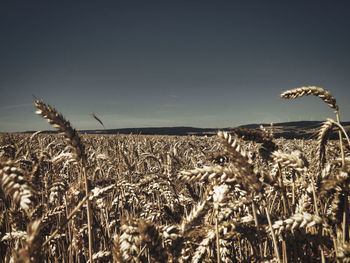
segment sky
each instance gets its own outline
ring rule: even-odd
[[[284,100],[279,97],[283,91],[309,85],[319,86],[330,91],[337,99],[341,120],[350,121],[350,1],[346,0],[292,0],[245,0],[217,1],[195,0],[89,1],[54,1],[2,0],[0,6],[0,132],[7,132],[50,129],[50,125],[34,112],[33,96],[42,99],[63,114],[76,129],[99,129],[103,127],[89,115],[94,112],[104,123],[106,128],[186,126],[222,128],[254,123],[264,123],[335,118],[333,111],[317,97],[305,97],[292,100]]]

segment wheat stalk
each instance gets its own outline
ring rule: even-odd
[[[42,261],[42,255],[41,246],[43,237],[40,232],[40,231],[42,227],[41,220],[37,220],[30,223],[27,228],[27,232],[25,242],[25,247],[18,252],[15,256],[15,262],[37,263],[43,262]]]
[[[76,161],[81,165],[84,178],[85,186],[85,195],[88,196],[89,194],[89,185],[87,177],[86,167],[87,163],[87,159],[84,146],[81,142],[81,138],[76,131],[71,125],[69,121],[65,120],[65,118],[55,109],[49,105],[45,104],[43,100],[35,100],[35,104],[38,109],[36,113],[41,115],[54,127],[58,129],[60,133],[64,135],[66,141],[73,151],[73,156]],[[87,211],[88,227],[89,249],[89,259],[91,263],[93,262],[92,239],[92,215],[90,201],[88,198],[87,203]]]

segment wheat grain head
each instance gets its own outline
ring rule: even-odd
[[[336,104],[336,98],[328,91],[322,88],[314,86],[304,86],[306,87],[302,87],[285,91],[281,95],[282,98],[287,99],[293,99],[299,97],[305,96],[312,95],[316,96],[320,98],[325,102],[333,109],[338,109],[338,107]]]

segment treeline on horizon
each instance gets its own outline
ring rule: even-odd
[[[93,134],[118,134],[151,135],[187,136],[189,135],[202,136],[215,136],[218,130],[231,132],[238,128],[257,129],[261,126],[269,128],[271,124],[262,123],[264,124],[251,124],[243,125],[233,128],[203,128],[183,126],[173,127],[154,127],[132,128],[106,129],[83,130],[79,130],[80,133]],[[274,134],[276,138],[295,139],[314,139],[318,130],[322,125],[323,121],[294,121],[292,122],[274,123],[272,128],[274,129]],[[42,133],[53,134],[58,132],[54,130],[47,130]],[[337,133],[333,132],[330,136],[330,139],[337,139]],[[343,127],[350,126],[350,122],[342,122]],[[24,133],[33,133],[37,131],[25,131]]]

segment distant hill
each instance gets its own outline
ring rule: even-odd
[[[299,139],[311,139],[316,138],[319,130],[323,123],[323,121],[295,121],[297,122],[292,122],[274,123],[273,126],[274,133],[276,138],[283,137],[283,138],[292,139],[296,138]],[[255,129],[260,127],[261,125],[269,129],[272,126],[269,124],[249,124],[247,125],[238,126],[241,128],[246,128]],[[350,122],[342,122],[342,124],[348,133],[350,130]],[[332,140],[333,139],[337,138],[337,134],[334,132],[331,136]]]
[[[321,121],[295,121],[293,122],[274,123],[273,122],[273,126],[292,127],[297,127],[303,129],[308,129],[312,128],[319,127],[321,126],[323,122]],[[258,128],[262,125],[265,127],[270,127],[271,124],[262,123],[260,124],[252,124],[242,125],[238,127],[245,128],[251,128],[253,129]]]
[[[155,135],[170,135],[185,136],[189,135],[204,136],[212,136],[216,134],[218,130],[232,131],[236,128],[199,128],[193,127],[182,126],[178,127],[158,127],[136,128],[109,129],[87,130],[80,130],[79,132],[83,133],[92,134],[132,134]],[[321,121],[297,121],[293,122],[274,123],[272,127],[276,138],[283,137],[289,139],[297,138],[310,139],[317,137],[317,133],[323,122]],[[237,128],[241,128],[258,129],[261,125],[269,129],[271,128],[270,124],[263,123],[261,124],[250,124],[238,126]],[[350,122],[342,122],[342,124],[349,133],[350,130]],[[29,131],[25,133],[32,133],[36,131]],[[54,133],[54,131],[47,131],[47,133]],[[335,138],[336,134],[331,137]]]

